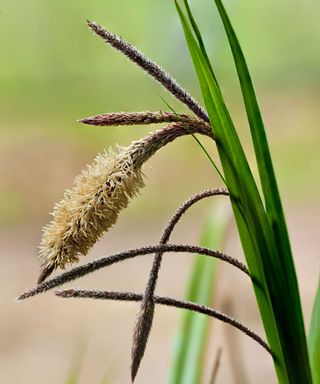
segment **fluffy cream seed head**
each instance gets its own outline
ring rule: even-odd
[[[75,179],[73,188],[66,191],[63,200],[56,204],[52,213],[53,219],[43,230],[43,234],[41,242],[39,255],[42,265],[42,271],[39,280],[44,280],[48,274],[58,267],[63,268],[68,264],[78,261],[79,255],[86,255],[101,235],[116,223],[120,210],[126,207],[129,200],[144,186],[141,169],[134,166],[129,148],[118,147],[115,151],[111,150],[97,156],[92,165],[90,165]]]
[[[120,211],[128,205],[129,199],[135,196],[144,185],[141,166],[162,147],[181,136],[197,133],[212,137],[211,127],[196,120],[188,123],[180,122],[174,122],[156,131],[137,141],[132,142],[129,147],[118,147],[114,150],[110,150],[96,157],[92,165],[90,165],[75,179],[73,188],[66,191],[64,197],[60,203],[56,204],[52,213],[54,219],[44,228],[39,252],[41,267],[38,283],[42,282],[58,267],[63,268],[67,265],[78,261],[80,255],[86,255],[90,249],[102,235],[106,231],[116,223]]]

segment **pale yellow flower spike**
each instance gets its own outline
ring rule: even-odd
[[[58,267],[63,268],[67,265],[78,261],[79,255],[86,255],[102,234],[115,224],[120,210],[126,207],[129,201],[144,185],[141,170],[135,170],[129,152],[124,148],[118,147],[116,151],[109,151],[96,157],[92,165],[90,165],[75,179],[73,188],[66,191],[63,200],[54,207],[52,222],[44,228],[40,248],[39,256],[42,263],[42,267],[52,271]]]
[[[42,282],[58,267],[64,269],[66,265],[77,262],[80,255],[86,255],[90,249],[102,235],[106,231],[116,223],[120,211],[128,205],[129,199],[135,196],[144,185],[141,167],[158,149],[181,135],[197,132],[208,135],[212,134],[210,128],[203,123],[195,122],[186,126],[181,123],[173,123],[150,134],[141,140],[133,142],[129,147],[118,147],[114,150],[110,150],[97,156],[92,164],[88,166],[75,180],[72,189],[66,191],[63,200],[56,204],[52,213],[53,219],[44,229],[40,246],[39,256],[41,261],[41,269],[38,282]]]

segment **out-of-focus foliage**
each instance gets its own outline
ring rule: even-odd
[[[116,0],[83,2],[58,0],[45,2],[37,0],[15,2],[4,0],[1,5],[0,43],[3,53],[0,65],[1,97],[2,108],[15,113],[15,119],[22,120],[28,115],[39,116],[43,114],[57,121],[79,116],[79,111],[85,114],[112,108],[151,108],[161,104],[156,86],[117,54],[113,54],[88,32],[85,22],[86,18],[95,19],[132,41],[178,76],[181,82],[192,88],[194,84],[188,80],[191,70],[190,63],[184,51],[185,62],[178,60],[182,37],[178,29],[171,1],[160,2],[140,0],[133,2],[126,0],[119,4]],[[281,2],[273,0],[264,3],[247,1],[230,2],[229,9],[237,29],[241,31],[241,39],[246,48],[248,59],[255,71],[255,77],[264,82],[265,86],[289,84],[293,86],[298,83],[308,85],[320,81],[320,51],[314,48],[320,33],[320,3],[313,0],[303,2],[286,0]],[[211,46],[211,52],[220,68],[231,68],[224,46],[214,35],[215,46]],[[204,35],[212,41],[212,14],[208,15],[204,2],[199,2],[194,8],[204,21]],[[220,22],[217,22],[218,39],[222,39]]]
[[[181,325],[176,336],[176,349],[173,358],[173,364],[170,379],[170,384],[179,384],[198,383],[202,382],[206,366],[206,362],[207,358],[206,353],[208,334],[210,329],[210,319],[200,314],[187,311],[183,313]],[[194,262],[189,281],[186,297],[187,300],[205,305],[209,307],[213,305],[218,268],[217,261],[198,255]],[[216,204],[210,209],[207,219],[204,224],[200,244],[208,248],[215,249],[221,249],[226,232],[229,216],[228,210],[226,205],[221,203],[220,205]]]
[[[139,128],[96,128],[79,126],[76,119],[94,114],[115,110],[167,109],[159,95],[164,95],[164,91],[119,54],[106,47],[86,27],[86,18],[97,21],[129,40],[170,72],[197,98],[201,99],[183,37],[177,21],[172,1],[122,0],[94,1],[32,0],[20,1],[2,0],[0,7],[0,45],[2,53],[0,63],[0,200],[0,223],[15,222],[31,213],[39,217],[66,187],[70,186],[72,178],[97,151],[116,142],[125,144],[145,133]],[[318,91],[320,82],[320,50],[316,49],[320,34],[320,3],[315,0],[300,1],[296,0],[257,2],[246,0],[239,2],[229,0],[226,4],[250,64],[266,116],[267,130],[276,126],[271,142],[283,184],[294,197],[301,195],[302,188],[297,181],[301,175],[315,186],[320,186],[320,180],[314,178],[319,157],[320,136],[316,128]],[[243,126],[242,104],[234,84],[234,70],[220,22],[213,10],[209,13],[205,1],[191,1],[195,16],[203,21],[202,32],[208,44],[208,54],[216,64],[218,74],[234,114]],[[195,144],[190,140],[181,145],[181,161],[187,161],[186,150]],[[185,109],[165,93],[165,98],[178,112]],[[30,204],[33,194],[39,195],[41,185],[41,196],[36,205]],[[53,185],[41,183],[49,174]],[[297,151],[301,154],[299,164],[295,161]],[[195,166],[203,159],[200,154],[195,160]],[[318,189],[310,188],[310,194],[316,193]],[[175,145],[175,154],[180,146]],[[304,189],[304,195],[308,195],[308,190]]]
[[[312,318],[310,327],[309,340],[309,348],[310,360],[314,384],[319,384],[320,382],[320,331],[319,327],[320,321],[320,278],[319,280],[318,287],[315,298],[314,302]]]

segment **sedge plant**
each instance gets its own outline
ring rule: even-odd
[[[214,69],[209,59],[201,33],[187,0],[174,1],[178,13],[204,101],[204,108],[165,71],[128,42],[94,22],[88,21],[89,28],[107,44],[123,54],[160,84],[190,110],[192,114],[182,114],[172,110],[167,112],[123,112],[100,114],[79,121],[83,123],[98,126],[132,125],[163,123],[167,125],[125,147],[118,147],[101,153],[75,180],[73,187],[65,192],[64,198],[54,208],[52,221],[45,227],[40,246],[41,267],[37,286],[21,295],[19,299],[25,299],[47,291],[100,269],[128,259],[144,255],[155,255],[144,293],[69,289],[56,292],[57,296],[65,298],[84,298],[141,302],[133,335],[131,377],[134,382],[144,354],[153,322],[156,305],[166,305],[184,309],[216,318],[238,329],[260,344],[273,361],[279,383],[312,383],[312,375],[315,384],[319,378],[319,369],[316,355],[319,350],[319,293],[317,297],[308,347],[297,280],[284,214],[263,122],[250,73],[240,45],[223,4],[220,0],[214,0],[229,41],[239,80],[251,133],[259,175],[254,177],[246,154],[220,88]],[[121,211],[145,184],[143,169],[144,164],[164,146],[185,135],[192,135],[220,175],[225,187],[201,192],[187,200],[174,214],[163,231],[158,244],[120,252],[71,269],[56,277],[47,279],[56,270],[77,262],[80,255],[86,255],[99,238],[115,224]],[[169,252],[186,252],[205,256],[209,259],[216,258],[232,265],[251,279],[266,336],[267,342],[237,320],[210,307],[208,302],[198,303],[199,296],[190,297],[191,301],[156,295],[156,286],[164,255]],[[199,201],[214,196],[223,196],[230,200],[236,224],[246,260],[247,266],[223,252],[211,249],[214,241],[207,241],[211,248],[182,244],[171,244],[169,240],[175,226],[190,207]],[[219,170],[214,159],[198,138],[199,133],[215,141],[222,169]],[[212,278],[197,283],[209,292]],[[195,377],[199,377],[195,368]],[[312,363],[312,374],[309,359]]]

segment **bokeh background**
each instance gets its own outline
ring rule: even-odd
[[[148,133],[151,127],[122,127],[116,128],[88,127],[75,122],[79,118],[110,111],[133,110],[167,110],[162,97],[178,111],[186,110],[131,63],[105,45],[87,29],[85,20],[89,17],[129,40],[165,68],[196,97],[201,99],[176,12],[172,1],[121,0],[92,1],[58,0],[2,0],[0,7],[0,230],[1,253],[0,284],[0,383],[64,383],[76,363],[81,365],[80,383],[100,383],[111,378],[113,383],[129,383],[131,335],[138,308],[137,304],[61,300],[49,293],[20,304],[13,299],[25,289],[34,285],[38,270],[37,250],[42,226],[48,222],[53,203],[62,197],[64,189],[71,186],[74,176],[103,149],[118,143],[126,145]],[[225,1],[252,70],[265,121],[291,233],[307,328],[319,273],[320,183],[320,49],[320,3],[315,0],[289,0],[260,2],[244,1]],[[94,248],[85,261],[122,249],[156,242],[165,223],[176,206],[192,194],[206,188],[222,184],[192,138],[186,137],[161,150],[146,166],[147,186],[121,215],[118,223]],[[246,148],[252,151],[237,81],[226,40],[212,2],[202,0],[192,2],[229,105]],[[213,321],[208,359],[208,373],[212,367],[215,351],[221,346],[223,351],[218,383],[236,383],[230,349],[238,349],[245,382],[273,383],[275,379],[271,360],[254,342],[218,323]],[[180,316],[174,309],[158,308],[148,348],[136,383],[164,383],[169,375],[174,339]],[[231,304],[233,315],[263,336],[263,332],[250,284],[232,269],[221,266],[214,305],[221,310]],[[70,286],[143,291],[152,258],[144,257],[99,272]],[[166,255],[157,292],[182,297],[192,262],[191,255]],[[203,202],[187,215],[174,234],[174,241],[197,244],[209,202]],[[224,250],[239,258],[243,258],[235,229],[232,225]],[[212,154],[216,157],[213,145],[203,138]]]

